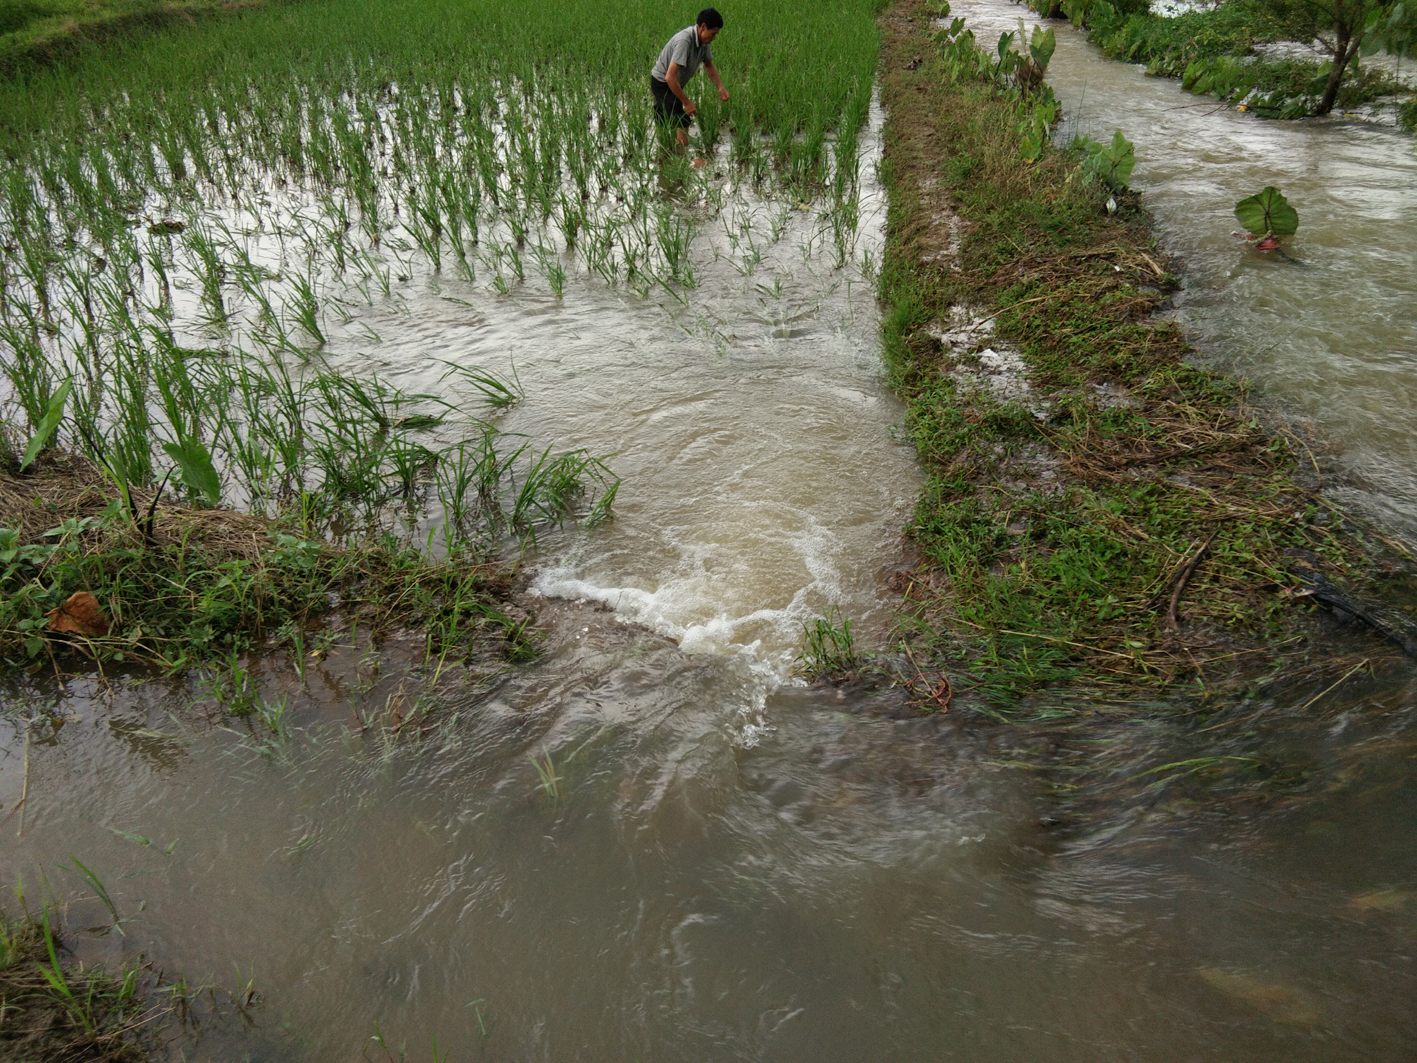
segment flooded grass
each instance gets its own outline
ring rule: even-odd
[[[21,880],[11,888],[13,904],[0,911],[0,1053],[5,1059],[33,1063],[143,1063],[147,1060],[181,1058],[200,1044],[199,1029],[218,1019],[252,1027],[261,1000],[252,980],[236,970],[236,988],[168,976],[142,955],[127,961],[85,960],[85,939],[92,942],[114,935],[123,939],[123,923],[102,882],[79,860],[74,858],[57,870],[74,872],[112,920],[101,926],[75,926],[67,906],[45,898],[36,912]],[[116,832],[145,847],[150,840],[129,832]]]
[[[1123,197],[1115,217],[1102,207],[1107,194],[1078,180],[1074,157],[1052,148],[1031,165],[1019,153],[1026,101],[980,77],[962,76],[942,58],[922,8],[903,4],[884,17],[883,85],[892,114],[886,172],[893,198],[881,290],[889,304],[885,353],[896,384],[911,406],[910,428],[930,475],[913,526],[928,562],[905,589],[918,606],[917,644],[958,667],[985,698],[1006,705],[1031,692],[1085,678],[1089,684],[1189,684],[1198,694],[1232,674],[1304,652],[1311,629],[1306,590],[1316,578],[1358,578],[1370,558],[1401,546],[1363,532],[1302,484],[1309,458],[1300,442],[1249,404],[1243,384],[1194,366],[1180,327],[1152,316],[1176,284],[1136,198]]]
[[[1178,78],[1189,92],[1207,94],[1269,118],[1293,119],[1317,114],[1333,60],[1322,60],[1306,42],[1312,39],[1311,27],[1305,25],[1303,16],[1248,2],[1225,3],[1168,17],[1151,12],[1146,5],[1123,3],[1116,5],[1085,4],[1077,6],[1076,24],[1085,26],[1094,42],[1110,57],[1128,63],[1145,64],[1148,75]],[[1335,105],[1344,111],[1388,98],[1399,105],[1399,123],[1413,129],[1414,92],[1411,86],[1379,67],[1355,59],[1338,89]],[[1265,46],[1290,42],[1302,54],[1287,56],[1267,55]],[[1062,9],[1051,0],[1036,0],[1030,6],[1036,11],[1058,15]]]
[[[152,977],[133,964],[113,973],[68,958],[53,914],[46,903],[38,915],[25,914],[16,919],[0,912],[0,1048],[8,1059],[78,1063],[136,1063],[147,1058],[155,1029],[171,1009],[145,1002],[139,989],[152,990]],[[15,890],[24,908],[23,890]]]

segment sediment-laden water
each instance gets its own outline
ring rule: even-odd
[[[501,430],[601,455],[623,480],[611,525],[545,543],[536,560],[538,594],[603,601],[623,617],[677,639],[687,651],[736,653],[780,682],[800,648],[801,624],[836,606],[870,631],[884,631],[891,607],[878,572],[898,560],[900,535],[918,486],[911,448],[892,443],[903,410],[881,383],[874,287],[861,268],[881,258],[884,195],[872,177],[862,198],[860,226],[850,267],[836,268],[830,233],[810,206],[737,192],[706,225],[695,246],[695,288],[643,298],[587,280],[558,296],[533,284],[513,298],[487,299],[485,290],[445,280],[386,319],[361,319],[385,340],[371,349],[353,326],[327,355],[335,368],[377,374],[408,391],[435,391],[449,360],[518,379],[527,398],[497,421]],[[862,171],[875,167],[881,114],[874,109]],[[730,171],[726,145],[717,162]]]
[[[799,687],[787,679],[802,621],[836,604],[877,637],[888,619],[886,579],[916,483],[910,451],[892,441],[900,410],[880,385],[876,311],[859,263],[836,270],[808,212],[746,199],[741,209],[783,212],[780,236],[748,274],[731,220],[693,245],[696,289],[659,298],[581,284],[558,300],[530,285],[503,298],[445,281],[407,296],[408,310],[360,317],[383,341],[360,345],[332,330],[331,362],[380,370],[414,391],[438,376],[440,357],[518,372],[528,398],[499,427],[607,454],[624,480],[612,524],[543,538],[534,564],[548,632],[540,660],[495,682],[413,673],[397,640],[378,658],[346,636],[300,680],[282,655],[251,664],[271,699],[287,698],[281,725],[210,720],[193,704],[201,684],[71,682],[6,691],[19,719],[1,731],[0,802],[26,807],[0,830],[0,868],[72,898],[71,927],[107,921],[79,878],[56,869],[75,855],[105,881],[127,933],[74,936],[84,958],[151,956],[164,969],[262,992],[251,1029],[227,1017],[203,1029],[190,1055],[326,1061],[384,1057],[376,1029],[394,1057],[470,1059],[812,1060],[1399,1059],[1416,1045],[1417,749],[1409,675],[1354,679],[1337,691],[1276,683],[1221,719],[1221,737],[1186,738],[1193,725],[1099,703],[1086,731],[1014,729],[953,716],[913,719],[894,692]],[[1311,272],[1252,258],[1227,241],[1234,192],[1204,158],[1212,141],[1294,137],[1292,150],[1379,133],[1338,123],[1273,127],[1223,112],[1203,119],[1195,98],[1173,94],[1195,136],[1175,139],[1173,185],[1199,190],[1170,199],[1140,127],[1102,108],[1106,90],[1132,111],[1173,87],[1101,61],[1088,69],[1084,127],[1127,130],[1169,242],[1197,244],[1184,311],[1205,346],[1225,340],[1218,322],[1282,322],[1324,354],[1285,372],[1246,341],[1225,349],[1264,383],[1344,364],[1343,329],[1289,303],[1256,310],[1254,292],[1324,270],[1318,211],[1286,176],[1278,180],[1306,217],[1295,251]],[[1386,467],[1397,512],[1400,430],[1363,431],[1329,384],[1312,408],[1351,467]],[[1390,313],[1394,350],[1405,334],[1382,278],[1407,237],[1374,229],[1369,294],[1333,301]],[[1218,750],[1263,764],[1264,776],[1212,787],[1191,759]],[[1059,795],[1051,764],[1113,765],[1117,786]],[[866,166],[860,252],[880,247],[880,191]],[[1071,74],[1094,60],[1064,32],[1052,70],[1066,105]],[[1350,183],[1375,188],[1401,146],[1392,149]],[[879,154],[877,115],[862,157]],[[1398,217],[1406,200],[1375,194]]]

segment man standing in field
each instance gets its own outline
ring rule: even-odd
[[[717,88],[720,101],[728,102],[729,95],[713,62],[710,45],[723,26],[723,18],[717,10],[711,7],[699,12],[696,23],[674,34],[662,50],[652,70],[650,80],[656,115],[660,121],[675,128],[677,149],[682,153],[688,146],[687,129],[698,108],[685,92],[685,86],[701,66]],[[704,165],[704,159],[694,159],[694,166]]]

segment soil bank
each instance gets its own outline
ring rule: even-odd
[[[911,529],[924,560],[901,586],[913,617],[914,654],[999,706],[1066,683],[1131,691],[1152,685],[1207,694],[1263,669],[1341,668],[1333,625],[1314,605],[1371,601],[1375,579],[1407,565],[1405,548],[1337,512],[1304,480],[1314,458],[1286,426],[1250,403],[1244,383],[1198,367],[1180,327],[1157,316],[1178,283],[1137,194],[1107,191],[1081,181],[1075,156],[1051,146],[1032,164],[1019,153],[1029,111],[1018,88],[975,75],[954,75],[935,38],[941,29],[926,4],[903,0],[881,14],[881,88],[887,112],[884,173],[891,200],[880,293],[886,305],[884,354],[893,383],[905,402],[927,480]],[[1402,653],[1404,620],[1379,606],[1356,605],[1367,654]]]

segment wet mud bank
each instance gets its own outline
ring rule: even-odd
[[[1268,670],[1344,670],[1347,651],[1400,660],[1412,643],[1405,610],[1391,603],[1410,600],[1410,558],[1401,542],[1337,509],[1316,490],[1319,462],[1275,412],[1253,404],[1243,381],[1202,367],[1179,324],[1159,316],[1179,286],[1180,266],[1160,249],[1141,197],[1119,192],[1109,213],[1107,192],[1081,182],[1074,157],[1051,147],[1033,164],[1019,152],[1028,112],[1016,89],[950,70],[935,37],[940,27],[927,6],[906,2],[880,15],[882,100],[887,112],[883,172],[891,197],[881,283],[886,309],[884,354],[924,465],[927,482],[911,528],[924,562],[901,586],[913,615],[914,653],[959,676],[957,687],[998,705],[1071,684],[1122,691],[1153,687],[1211,695]]]
[[[387,535],[342,542],[304,530],[292,516],[279,520],[222,507],[206,508],[183,503],[161,489],[131,486],[127,505],[95,463],[79,455],[50,452],[22,473],[0,469],[0,666],[8,676],[137,670],[135,677],[174,675],[191,668],[201,675],[232,674],[248,652],[276,646],[299,661],[351,633],[375,640],[393,636],[416,640],[434,664],[475,661],[493,669],[531,654],[525,584],[516,564],[465,551],[437,557]]]

